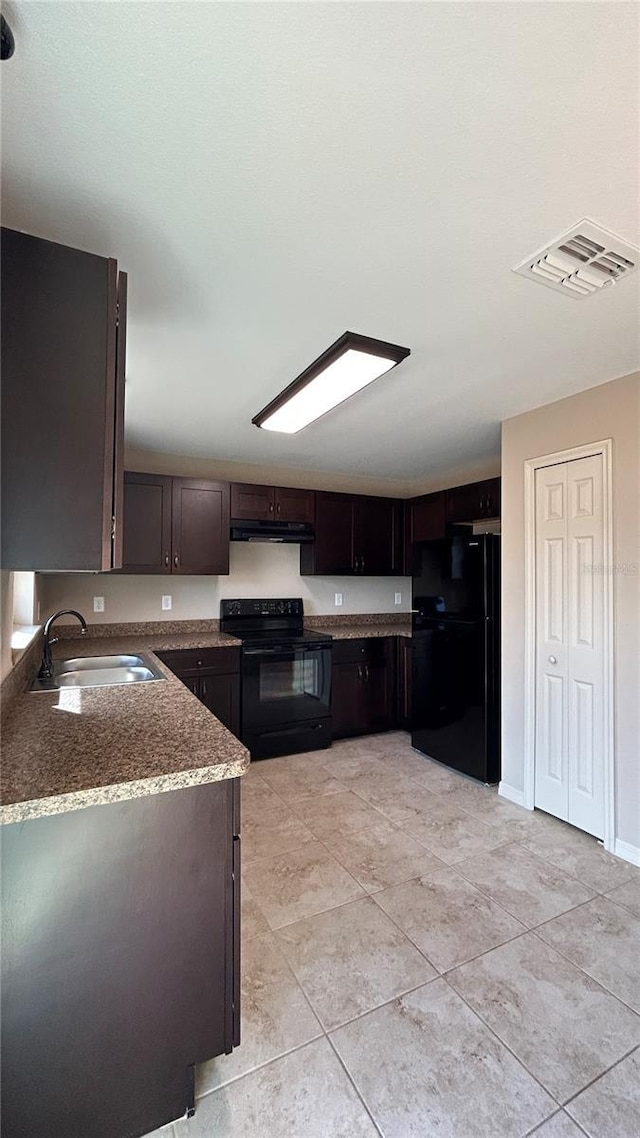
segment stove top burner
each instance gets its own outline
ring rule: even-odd
[[[331,641],[332,637],[328,634],[305,629],[303,603],[302,598],[277,598],[273,599],[251,599],[225,600],[221,601],[221,631],[231,634],[242,641],[243,645],[278,644],[309,644]]]

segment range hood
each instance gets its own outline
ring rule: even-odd
[[[288,522],[271,520],[267,521],[245,521],[231,519],[230,539],[234,541],[277,543],[295,543],[299,544],[312,542],[314,538],[314,529],[312,523]]]

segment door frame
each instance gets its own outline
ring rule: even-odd
[[[613,561],[613,440],[609,438],[526,460],[524,464],[524,526],[525,594],[524,711],[525,718],[523,806],[533,811],[535,802],[535,723],[536,701],[535,675],[536,641],[536,540],[535,513],[535,476],[538,469],[587,457],[600,457],[603,494],[603,532],[604,622],[603,650],[604,786],[604,848],[613,852],[615,839],[614,722],[614,584]]]

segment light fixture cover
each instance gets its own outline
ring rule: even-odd
[[[317,419],[390,370],[410,354],[410,349],[359,334],[347,331],[324,352],[257,415],[251,421],[263,429],[287,433],[295,433]]]

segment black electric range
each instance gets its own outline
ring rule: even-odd
[[[304,614],[302,598],[264,600],[242,599],[221,601],[221,630],[241,640],[241,738],[250,751],[252,759],[321,749],[331,745],[331,681],[332,637],[327,634],[304,629]]]

